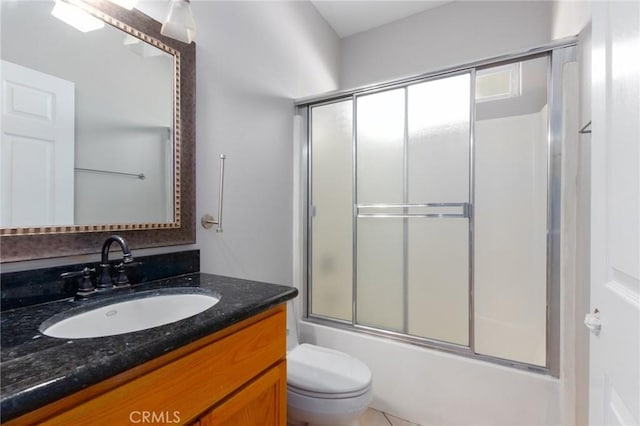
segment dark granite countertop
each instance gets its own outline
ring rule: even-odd
[[[298,293],[296,288],[201,273],[193,273],[142,284],[84,301],[68,299],[1,312],[0,407],[3,421],[11,419],[78,391],[240,321],[295,297]],[[104,304],[104,298],[122,296],[143,291],[164,289],[168,287],[196,287],[198,292],[215,293],[221,297],[217,304],[200,314],[169,324],[141,331],[113,336],[70,340],[44,336],[39,330],[40,325],[50,317],[80,306]]]

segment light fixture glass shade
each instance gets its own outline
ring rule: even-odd
[[[99,29],[104,27],[104,22],[91,15],[82,9],[63,0],[56,0],[55,5],[51,13],[55,17],[83,32],[87,32]]]
[[[172,0],[170,10],[166,20],[161,29],[161,34],[170,37],[188,44],[194,40],[196,31],[196,27],[195,23],[188,0]]]
[[[133,8],[136,4],[138,0],[109,0],[113,3],[128,10],[132,10]]]
[[[145,58],[165,55],[165,52],[137,38],[130,34],[127,34],[123,40],[123,45],[128,49],[134,53],[140,56]]]

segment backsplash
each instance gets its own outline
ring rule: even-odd
[[[4,310],[33,305],[50,301],[74,297],[78,284],[76,279],[68,279],[64,280],[59,277],[62,273],[82,270],[86,266],[97,269],[99,262],[81,264],[60,266],[40,269],[0,274],[1,294],[1,309]],[[195,250],[184,251],[147,256],[135,257],[135,261],[143,263],[127,270],[127,275],[132,285],[200,271],[200,250]],[[118,263],[120,260],[113,260],[113,264]],[[114,253],[114,257],[118,259],[118,255]]]

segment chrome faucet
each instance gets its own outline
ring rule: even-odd
[[[97,283],[97,290],[103,290],[111,288],[115,285],[118,287],[130,285],[125,272],[125,265],[133,262],[133,257],[130,251],[127,241],[119,235],[113,235],[106,239],[102,246],[101,261],[100,265],[101,271],[100,277]],[[111,266],[108,258],[111,245],[114,241],[119,244],[122,250],[123,254],[122,262],[115,267],[118,275],[114,283],[111,276]]]

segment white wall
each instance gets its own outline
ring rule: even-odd
[[[338,38],[309,2],[198,2],[191,4],[198,25],[197,42],[197,215],[198,220],[205,212],[217,215],[218,158],[221,153],[228,155],[225,166],[224,233],[198,227],[197,244],[201,251],[201,271],[283,284],[292,284],[292,264],[293,112],[293,99],[337,89]]]
[[[590,255],[590,145],[591,139],[590,135],[579,135],[579,137],[565,141],[564,149],[573,157],[566,156],[563,164],[566,186],[574,190],[574,195],[570,200],[566,200],[563,209],[563,220],[569,231],[575,237],[570,246],[565,246],[565,254],[569,251],[573,253],[573,257],[565,256],[562,274],[565,285],[563,293],[563,317],[564,331],[561,369],[562,385],[562,398],[565,405],[564,418],[566,424],[584,425],[588,423],[589,339],[588,330],[581,323],[589,309]],[[579,109],[571,119],[576,120],[581,129],[591,118],[591,28],[590,24],[592,8],[591,2],[581,1],[560,0],[552,3],[552,32],[554,40],[570,36],[579,36],[578,55],[579,80],[577,89],[579,93]]]
[[[425,73],[538,46],[550,42],[551,28],[551,2],[541,1],[455,1],[410,17],[364,32],[343,39],[341,53],[341,89],[347,89]]]
[[[560,39],[568,37],[578,36],[588,25],[591,19],[591,2],[584,0],[559,0],[551,3],[552,11],[552,35],[553,39]]]
[[[585,313],[589,311],[590,301],[589,287],[584,284],[590,282],[590,198],[590,175],[591,138],[589,134],[580,135],[577,148],[578,154],[578,159],[576,183],[577,190],[576,225],[576,284],[574,296],[575,308],[573,315],[576,324],[575,349],[575,358],[573,362],[575,374],[575,424],[587,424],[589,393],[588,385],[589,381],[589,332],[582,324]],[[580,44],[578,52],[578,56],[580,79],[580,103],[579,124],[581,128],[591,120],[591,23],[580,32]]]

